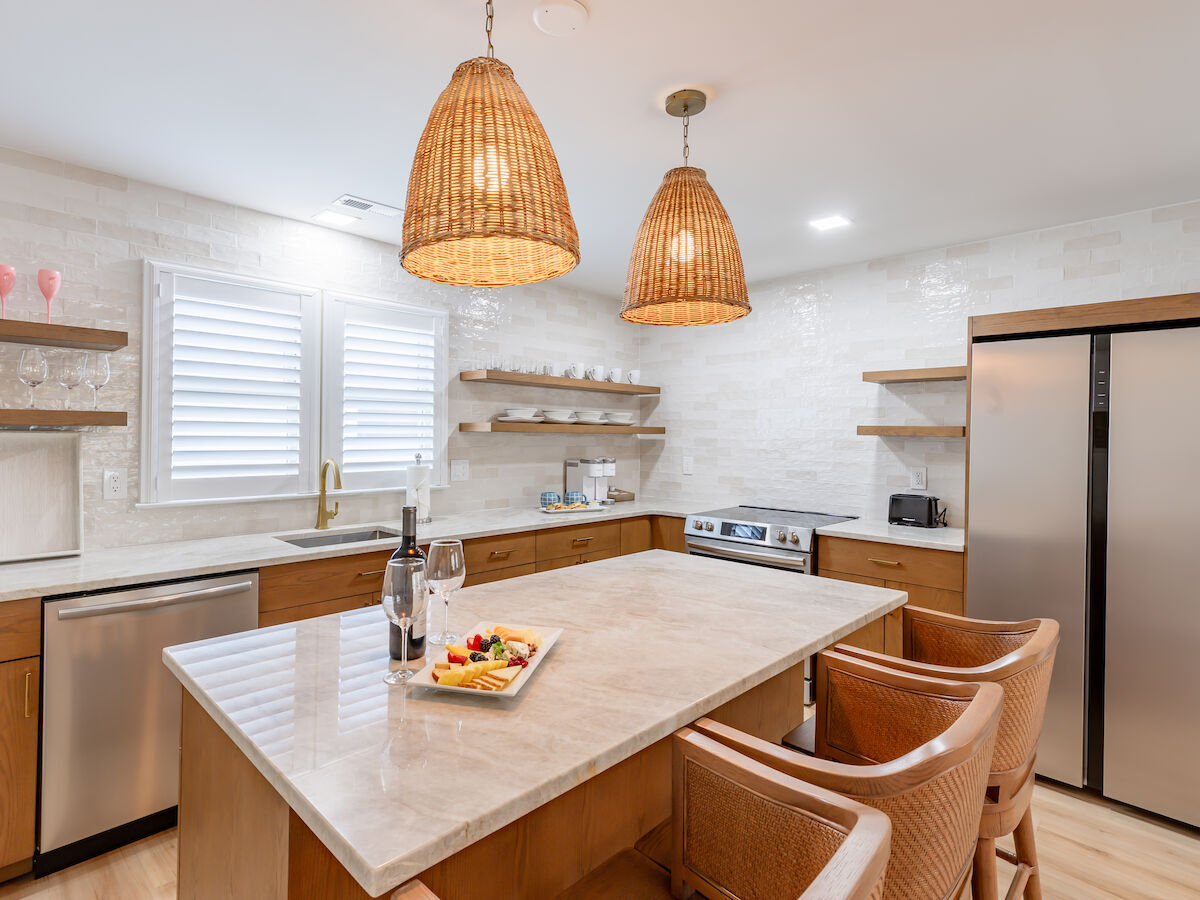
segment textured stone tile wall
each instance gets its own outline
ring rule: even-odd
[[[970,315],[1200,291],[1200,202],[1194,202],[800,275],[752,287],[753,314],[739,323],[699,329],[642,329],[640,351],[644,376],[664,389],[649,422],[668,426],[667,441],[642,447],[642,490],[661,496],[708,502],[744,502],[885,518],[887,495],[908,489],[908,466],[927,466],[929,491],[949,503],[951,524],[961,525],[965,486],[965,440],[856,437],[858,424],[962,424],[965,420],[965,384],[953,383],[882,386],[861,382],[863,370],[964,364],[967,320]],[[683,476],[683,456],[694,457],[694,475]]]
[[[130,411],[128,429],[91,429],[83,435],[86,545],[92,547],[311,527],[315,518],[315,499],[174,508],[137,509],[140,382],[143,258],[150,257],[445,309],[450,311],[450,456],[471,462],[471,479],[433,494],[434,513],[534,504],[541,490],[560,486],[564,457],[607,454],[619,458],[618,482],[636,488],[639,482],[639,443],[636,438],[527,435],[461,435],[457,422],[488,418],[504,406],[557,404],[637,410],[639,401],[588,394],[461,384],[456,372],[491,354],[631,367],[637,360],[636,328],[618,320],[619,301],[551,284],[496,291],[459,289],[420,281],[403,272],[392,245],[10,150],[0,149],[0,264],[14,264],[20,275],[7,309],[10,318],[44,320],[45,305],[36,285],[37,268],[61,269],[64,283],[53,310],[56,322],[130,331],[130,347],[112,355],[113,381],[101,393],[102,407]],[[402,492],[342,498],[338,524],[399,517]],[[0,344],[0,405],[24,405],[27,394],[15,375],[20,348]],[[104,467],[125,467],[129,477],[129,500],[101,500],[100,479]],[[38,406],[61,407],[64,389],[48,384],[38,390]],[[77,388],[75,401],[90,401],[90,389]]]

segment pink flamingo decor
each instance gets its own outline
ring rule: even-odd
[[[51,321],[50,317],[51,305],[61,286],[62,277],[60,272],[47,269],[38,269],[38,284],[41,291],[46,300],[47,308],[47,325]]]
[[[0,320],[4,319],[6,315],[5,310],[7,300],[15,284],[16,276],[16,271],[14,267],[10,265],[0,265]]]

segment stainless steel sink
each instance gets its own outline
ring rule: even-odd
[[[372,529],[343,532],[338,532],[291,537],[277,538],[296,547],[308,548],[374,541],[402,537],[399,531],[377,527]]]

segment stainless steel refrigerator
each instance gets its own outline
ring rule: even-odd
[[[972,347],[966,607],[969,616],[1004,620],[1046,616],[1058,619],[1063,629],[1038,757],[1038,773],[1189,824],[1200,825],[1200,780],[1195,773],[1195,748],[1200,745],[1200,691],[1195,665],[1200,656],[1200,580],[1194,572],[1200,548],[1200,327],[1176,327],[974,342]]]

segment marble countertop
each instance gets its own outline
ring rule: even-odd
[[[816,530],[819,535],[845,538],[956,552],[963,552],[965,547],[965,529],[952,527],[930,528],[891,525],[884,521],[855,519],[846,522],[820,527]]]
[[[170,670],[368,893],[375,897],[757,685],[868,622],[903,604],[903,592],[656,550],[464,589],[452,600],[452,627],[462,629],[484,620],[565,630],[522,693],[509,699],[468,697],[415,687],[390,689],[381,680],[389,665],[386,619],[376,607],[167,648],[162,656]],[[597,677],[597,666],[623,671],[620,679]],[[496,735],[503,735],[503,753],[496,751]]]
[[[126,546],[86,551],[80,556],[20,563],[0,564],[0,602],[250,569],[271,565],[342,556],[394,548],[400,544],[400,538],[316,548],[298,548],[279,538],[321,533],[310,531],[273,534],[232,535],[216,538]],[[696,503],[634,500],[615,504],[604,512],[551,515],[534,508],[512,508],[478,511],[435,517],[431,523],[418,526],[418,540],[423,543],[434,539],[465,539],[649,515],[684,516],[696,510]],[[400,532],[401,522],[379,520],[355,525],[336,524],[328,533],[357,530],[377,525]]]

